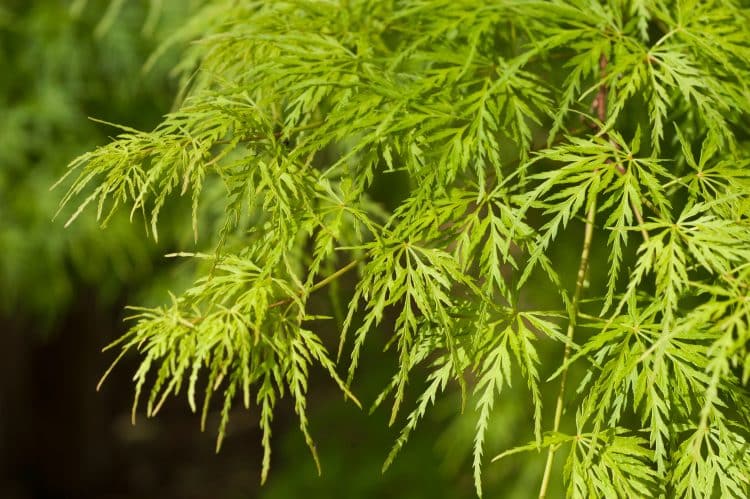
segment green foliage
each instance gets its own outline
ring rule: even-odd
[[[497,457],[547,448],[549,457],[539,496],[545,496],[557,449],[569,449],[563,475],[569,497],[747,497],[750,468],[748,396],[750,320],[749,142],[750,16],[746,3],[728,0],[493,1],[390,0],[246,2],[210,1],[168,43],[187,47],[178,68],[184,82],[177,107],[150,133],[125,127],[112,142],[74,159],[68,175],[76,177],[61,209],[80,199],[74,218],[91,202],[103,224],[123,206],[142,214],[155,238],[163,210],[175,196],[190,196],[194,238],[211,250],[184,254],[205,261],[203,276],[168,306],[137,310],[130,332],[112,347],[141,353],[135,392],[148,391],[147,414],[155,414],[166,397],[184,390],[194,411],[200,379],[204,379],[204,420],[214,393],[222,397],[220,444],[233,403],[258,406],[264,451],[262,481],[269,468],[271,423],[278,399],[289,393],[312,455],[318,460],[308,425],[306,398],[311,368],[323,368],[352,401],[359,358],[379,330],[395,353],[396,371],[372,409],[392,399],[391,424],[411,395],[410,382],[422,388],[386,463],[386,468],[440,397],[456,390],[474,416],[473,483],[481,496],[489,427],[503,424],[503,405],[524,403],[505,395],[515,377],[526,387],[531,423],[516,436],[533,440]],[[348,378],[343,382],[325,345],[328,315],[340,331],[339,359],[349,349]],[[198,225],[206,185],[223,188],[224,212]],[[383,205],[375,187],[402,181],[404,195]],[[581,254],[576,275],[565,254]],[[568,376],[579,385],[574,394],[564,390]],[[328,304],[317,295],[330,289]]]

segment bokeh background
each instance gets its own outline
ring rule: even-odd
[[[151,129],[172,106],[179,84],[173,73],[181,49],[177,45],[146,66],[148,59],[200,2],[188,0],[1,0],[0,5],[0,498],[285,498],[474,497],[470,459],[474,421],[471,410],[462,417],[457,393],[438,403],[389,471],[381,474],[381,466],[400,428],[387,426],[387,408],[370,415],[345,402],[337,389],[320,373],[312,378],[309,415],[323,465],[323,476],[318,478],[289,404],[281,404],[274,424],[273,461],[269,482],[260,488],[260,435],[253,412],[235,411],[222,452],[215,454],[215,424],[201,434],[198,416],[191,413],[184,398],[171,399],[158,417],[149,420],[141,414],[135,427],[130,422],[135,358],[126,358],[97,393],[95,385],[115,355],[101,350],[125,331],[126,304],[149,305],[168,301],[167,289],[178,290],[192,279],[191,268],[163,256],[174,250],[195,250],[189,221],[178,201],[164,215],[158,244],[147,237],[141,220],[128,221],[126,210],[100,229],[91,209],[65,229],[65,214],[53,219],[66,185],[50,190],[72,158],[108,141],[118,131],[90,117],[143,129]],[[530,460],[510,458],[485,470],[487,497],[535,497],[543,455]],[[487,440],[488,449],[500,451],[526,440],[531,418],[531,405],[520,381],[506,396]],[[393,362],[374,345],[363,362],[355,390],[362,401],[372,401],[393,372]],[[375,193],[386,206],[394,190],[386,187]]]

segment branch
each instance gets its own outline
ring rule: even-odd
[[[572,310],[566,334],[568,341],[565,346],[562,366],[566,365],[569,359],[571,351],[570,345],[573,339],[579,310],[579,305],[589,264],[589,259],[594,230],[594,223],[596,212],[596,196],[589,207],[585,224],[583,244],[572,303]],[[557,397],[552,432],[556,433],[560,427],[562,416],[567,375],[568,368],[564,368],[561,374],[560,390]],[[544,499],[547,493],[555,454],[558,446],[553,444],[549,448],[538,499]],[[604,123],[606,119],[606,101],[608,90],[606,85],[601,85],[594,101],[593,107],[597,109],[600,123]],[[600,68],[603,76],[606,70],[607,62],[606,56],[602,55],[600,59]]]
[[[324,287],[339,277],[355,267],[359,262],[359,260],[353,260],[353,261],[315,284],[306,292],[311,293]],[[270,309],[293,302],[293,298],[287,298],[273,303],[267,308]],[[300,296],[303,294],[301,291]]]
[[[596,200],[595,198],[588,211],[585,228],[583,245],[572,304],[573,312],[570,318],[566,336],[568,340],[565,347],[563,359],[563,365],[567,364],[571,351],[570,345],[573,339],[578,314],[578,310],[589,262],[589,258],[594,229],[594,220],[596,212]],[[561,373],[560,388],[556,403],[553,426],[553,433],[559,431],[562,415],[567,374],[567,367]],[[557,446],[550,445],[539,495],[540,499],[545,498],[551,475],[553,461]]]

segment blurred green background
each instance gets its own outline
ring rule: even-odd
[[[108,141],[117,131],[88,117],[150,130],[171,107],[178,85],[170,70],[178,63],[179,47],[165,53],[146,71],[143,67],[149,56],[186,19],[199,2],[184,0],[39,0],[1,0],[0,5],[0,365],[0,498],[193,498],[400,497],[409,498],[474,497],[470,455],[475,422],[472,411],[460,416],[460,401],[456,392],[438,404],[385,475],[380,468],[400,428],[387,426],[387,408],[370,415],[344,402],[337,388],[320,373],[313,377],[310,396],[310,419],[323,464],[323,477],[318,477],[297,427],[291,404],[282,403],[274,425],[274,454],[269,482],[260,488],[260,437],[254,413],[236,410],[221,454],[214,454],[215,424],[204,434],[183,397],[169,401],[159,417],[130,425],[131,378],[136,358],[126,359],[97,394],[94,386],[114,356],[100,350],[124,332],[125,304],[152,304],[168,300],[167,291],[190,281],[192,270],[162,257],[173,250],[195,250],[189,221],[176,206],[164,216],[159,244],[148,238],[141,221],[128,222],[126,211],[99,229],[91,209],[66,229],[64,215],[52,220],[65,186],[49,191],[72,158]],[[510,458],[485,468],[486,497],[535,497],[544,456]],[[528,440],[532,407],[520,381],[505,395],[487,441],[489,455]],[[392,360],[373,344],[362,364],[355,390],[362,401],[371,403],[394,371]]]

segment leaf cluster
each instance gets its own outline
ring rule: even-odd
[[[150,386],[147,413],[156,413],[164,397],[185,387],[192,408],[199,378],[206,376],[204,416],[213,392],[223,397],[220,440],[234,399],[259,408],[265,454],[262,479],[268,471],[270,426],[277,398],[290,394],[306,441],[315,455],[305,413],[309,369],[321,366],[351,399],[358,359],[376,330],[386,335],[398,367],[375,407],[392,398],[391,423],[397,421],[411,381],[422,386],[386,466],[442,394],[455,388],[476,416],[473,458],[475,488],[481,496],[487,428],[500,422],[504,391],[515,377],[527,386],[533,443],[510,451],[549,449],[548,473],[557,450],[569,449],[563,477],[570,497],[746,497],[750,472],[748,421],[750,238],[747,168],[750,56],[748,5],[728,0],[493,1],[391,0],[244,2],[212,1],[173,40],[195,39],[183,58],[184,100],[153,132],[125,128],[114,141],[72,161],[69,174],[77,176],[62,206],[83,198],[73,218],[90,202],[103,222],[122,205],[142,214],[155,236],[163,206],[176,195],[190,195],[195,234],[208,232],[214,242],[205,276],[165,307],[138,310],[133,327],[117,347],[142,353],[135,391]],[[340,330],[339,360],[350,350],[349,376],[343,381],[325,347],[314,293],[329,288],[331,308]],[[210,182],[224,188],[224,214],[206,228],[196,226],[203,186]],[[374,185],[403,178],[405,194],[386,209],[377,198]],[[576,276],[560,254],[582,251]],[[568,370],[581,374],[575,394],[564,391]],[[562,381],[552,424],[546,417],[556,398],[546,388]]]

